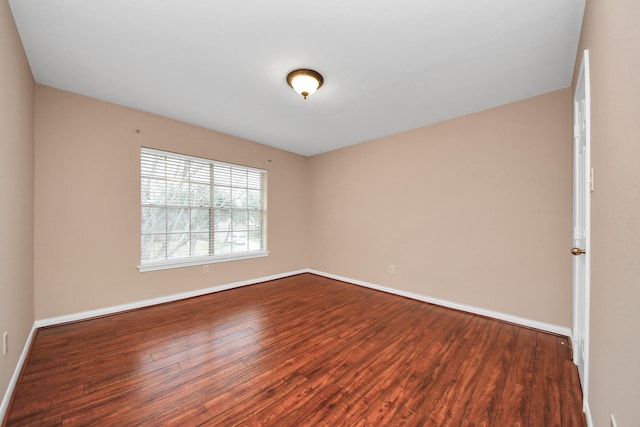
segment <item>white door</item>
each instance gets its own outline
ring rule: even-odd
[[[590,292],[590,270],[591,258],[590,235],[590,193],[593,189],[592,170],[590,164],[590,101],[589,78],[589,51],[585,49],[574,97],[574,132],[573,155],[573,247],[571,251],[573,255],[573,357],[578,369],[583,392],[583,400],[585,406],[588,401],[589,332]]]

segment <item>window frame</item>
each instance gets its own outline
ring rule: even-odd
[[[143,272],[201,265],[269,256],[269,252],[267,248],[267,197],[268,171],[260,168],[220,161],[146,147],[140,147],[139,181],[140,195],[139,216],[140,256],[140,263],[137,268],[139,272]],[[218,166],[243,169],[248,172],[259,172],[261,177],[261,193],[260,197],[261,205],[260,213],[262,218],[260,231],[261,233],[262,249],[225,253],[214,255],[180,257],[151,261],[143,261],[143,238],[153,233],[143,233],[143,209],[153,207],[163,207],[168,210],[172,206],[166,203],[158,205],[144,203],[142,183],[145,178],[143,168],[143,158],[145,153],[152,155],[158,155],[177,160],[185,160],[206,163],[212,167]],[[210,223],[208,233],[210,247],[215,238],[210,216]],[[209,183],[213,194],[214,186],[214,173],[212,169],[209,173]],[[204,207],[189,203],[183,208],[191,210]],[[210,198],[208,207],[211,211],[215,210],[213,199]],[[233,211],[240,211],[245,210],[250,213],[250,207],[245,208],[229,208]],[[189,236],[197,232],[191,230],[191,222],[189,222]],[[167,237],[172,234],[168,229],[163,232]],[[230,188],[243,188],[230,184]],[[233,229],[225,231],[232,234]],[[248,192],[250,187],[246,187]]]

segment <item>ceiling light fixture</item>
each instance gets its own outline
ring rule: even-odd
[[[303,96],[304,99],[313,94],[323,85],[323,77],[316,71],[308,69],[298,69],[291,72],[287,75],[287,83],[298,93]]]

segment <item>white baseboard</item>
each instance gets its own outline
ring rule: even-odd
[[[165,303],[204,295],[231,289],[255,284],[287,277],[307,272],[304,270],[299,270],[275,275],[231,283],[165,296],[108,307],[61,316],[36,320],[35,327],[38,328],[94,318],[126,311]]]
[[[306,270],[311,273],[377,290],[445,307],[493,318],[499,320],[556,334],[571,337],[572,333],[571,328],[551,324],[490,310],[453,302],[441,299],[396,289],[331,274],[311,269]]]
[[[1,404],[0,405],[0,426],[3,422],[14,390],[19,378],[34,339],[37,328],[34,323],[27,338],[22,352],[18,360],[18,362],[9,383]]]
[[[589,405],[588,402],[584,402],[583,407],[586,419],[587,425],[587,427],[594,427],[593,419],[592,418]]]

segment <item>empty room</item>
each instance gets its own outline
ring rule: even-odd
[[[635,102],[640,92],[640,3],[630,0],[583,0],[339,2],[282,1],[2,0],[0,7],[0,237],[4,245],[0,258],[0,419],[3,426],[101,425],[252,426],[565,426],[632,427],[638,425],[640,304],[640,111]]]

